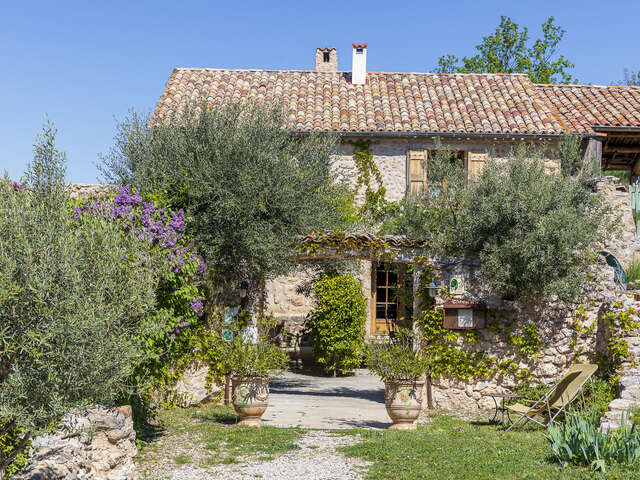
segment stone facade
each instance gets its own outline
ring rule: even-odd
[[[133,458],[137,455],[136,436],[133,425],[131,407],[127,406],[110,409],[98,406],[84,412],[72,412],[63,419],[58,430],[53,434],[36,437],[32,442],[32,453],[27,467],[13,476],[13,480],[70,480],[74,479],[101,480],[133,480],[137,478]]]
[[[452,136],[438,142],[432,137],[425,136],[401,137],[380,137],[371,138],[371,150],[375,162],[382,176],[383,184],[386,190],[386,199],[390,201],[398,201],[406,196],[408,188],[408,152],[412,150],[432,150],[438,147],[479,154],[489,153],[493,158],[504,159],[523,142],[519,139],[495,139],[490,137]],[[288,322],[291,318],[296,323],[312,309],[312,301],[297,291],[306,278],[303,274],[297,273],[290,276],[277,278],[267,285],[268,306],[270,311],[276,316]],[[339,153],[334,156],[334,168],[339,180],[354,188],[357,183],[357,169],[353,159],[354,147],[353,142],[357,137],[344,136]],[[371,273],[372,263],[368,261],[360,261],[360,273],[358,277],[362,285],[366,298],[371,302]],[[554,143],[549,139],[536,143],[547,147],[547,156],[546,167],[551,170],[559,168],[559,163],[552,158]],[[356,193],[356,202],[362,203],[364,199],[364,188]],[[368,318],[366,331],[371,332],[370,323],[372,319]]]
[[[595,186],[596,190],[601,193],[606,197],[613,209],[619,226],[619,230],[613,238],[606,243],[605,248],[613,254],[625,268],[629,266],[634,256],[640,254],[640,237],[637,236],[632,213],[630,197],[626,187],[617,183],[617,178],[609,176],[601,179]]]

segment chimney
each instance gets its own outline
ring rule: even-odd
[[[352,84],[357,85],[364,85],[366,82],[366,66],[367,44],[357,43],[353,43],[352,70]]]
[[[315,67],[317,72],[337,72],[338,69],[337,64],[337,52],[335,48],[324,47],[324,48],[319,47],[316,49],[315,60]]]

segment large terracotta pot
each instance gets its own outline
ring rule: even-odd
[[[411,430],[416,428],[415,422],[421,413],[422,396],[424,380],[409,381],[391,380],[385,382],[385,404],[387,412],[393,423],[389,428],[403,430]]]
[[[240,419],[239,425],[247,426],[262,427],[262,422],[261,417],[268,407],[269,381],[269,377],[234,377],[232,380],[232,403],[236,412]]]

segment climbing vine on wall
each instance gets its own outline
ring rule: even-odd
[[[353,158],[357,171],[357,178],[356,189],[360,190],[363,186],[365,190],[365,199],[362,209],[362,214],[377,214],[379,210],[383,207],[385,200],[386,189],[383,184],[382,175],[374,160],[373,154],[371,150],[371,142],[363,139],[358,139],[348,143],[354,146]]]
[[[625,338],[640,327],[640,321],[636,320],[635,316],[638,312],[633,308],[623,309],[621,304],[616,304],[616,310],[605,313],[601,319],[606,325],[608,329],[607,350],[609,355],[605,356],[600,354],[596,355],[596,361],[602,371],[611,375],[612,377],[617,378],[618,371],[623,363],[630,362],[632,366],[636,366],[636,360],[630,351],[630,347]]]
[[[460,342],[478,343],[478,331],[457,331],[443,328],[443,312],[441,308],[436,306],[434,299],[429,296],[425,286],[430,284],[435,278],[435,268],[427,266],[420,273],[419,281],[422,288],[417,290],[423,309],[416,317],[415,322],[421,333],[421,347],[429,362],[429,374],[433,377],[443,377],[463,380],[472,377],[486,377],[495,372],[495,365],[493,359],[485,353],[460,348]]]
[[[533,322],[529,322],[516,333],[512,332],[514,328],[515,313],[502,310],[490,310],[491,321],[488,327],[492,333],[502,336],[505,343],[513,347],[512,354],[503,359],[499,359],[486,353],[469,348],[480,341],[480,333],[476,330],[451,330],[443,327],[443,311],[428,294],[424,286],[429,285],[436,275],[434,267],[428,266],[421,271],[419,281],[422,288],[417,290],[423,308],[415,318],[416,325],[422,333],[421,347],[429,360],[429,372],[430,376],[462,380],[473,377],[484,378],[494,375],[503,375],[510,374],[519,379],[528,379],[532,374],[528,368],[520,366],[520,361],[537,358],[543,343],[537,325]]]

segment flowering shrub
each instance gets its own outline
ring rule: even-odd
[[[127,185],[120,186],[117,194],[102,196],[88,200],[74,207],[74,220],[80,223],[88,217],[101,217],[117,224],[125,231],[133,233],[140,241],[147,242],[170,266],[170,271],[163,276],[156,291],[157,309],[145,318],[145,325],[150,328],[142,328],[141,339],[145,360],[138,368],[135,374],[135,384],[142,388],[143,395],[162,394],[164,401],[171,402],[176,400],[173,388],[182,375],[185,368],[196,358],[193,346],[194,339],[204,328],[204,295],[200,286],[206,266],[201,256],[192,251],[185,235],[185,222],[183,209],[173,213],[151,201],[147,203]],[[165,331],[158,331],[150,327],[160,324],[166,325]]]
[[[121,220],[114,221],[103,215],[85,215],[75,221],[64,177],[64,155],[55,148],[55,129],[49,124],[34,147],[34,158],[25,175],[26,186],[0,181],[0,402],[0,478],[14,467],[32,436],[49,425],[55,425],[69,408],[97,403],[112,404],[136,386],[132,379],[148,360],[143,339],[164,337],[169,327],[168,316],[150,322],[150,314],[158,311],[157,289],[173,273],[162,248],[139,240],[133,231],[120,228]],[[184,304],[191,311],[187,300]]]

